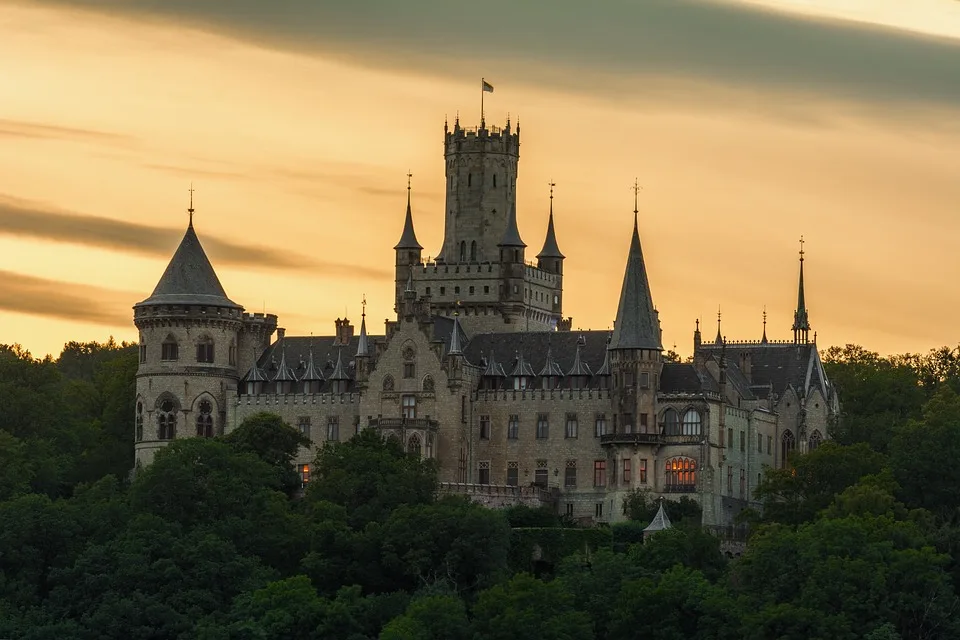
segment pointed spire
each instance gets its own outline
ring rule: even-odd
[[[511,377],[532,377],[534,374],[531,366],[525,359],[522,352],[518,352],[516,365],[511,373]]]
[[[548,346],[545,364],[538,375],[542,377],[558,377],[563,376],[563,372],[560,366],[552,357],[552,348]],[[578,341],[577,352],[579,355],[579,343]]]
[[[413,271],[412,266],[408,272],[408,276],[405,287],[405,293],[416,293],[416,289],[414,285],[413,275]]]
[[[581,353],[581,348],[585,341],[582,335],[577,340],[574,362],[567,374],[569,376],[590,376],[591,372],[590,367],[582,360]]]
[[[285,346],[281,344],[281,359],[277,370],[273,378],[273,382],[296,382],[297,378],[295,373],[292,368],[288,366],[285,356]]]
[[[498,364],[495,359],[495,354],[492,350],[488,361],[487,366],[483,375],[490,377],[505,377],[506,375],[501,365]]]
[[[244,382],[263,382],[267,381],[267,377],[257,361],[256,352],[256,347],[252,347],[253,357],[253,363],[250,369],[244,378]]]
[[[190,208],[191,217],[184,236],[150,297],[134,306],[171,305],[186,305],[193,304],[241,309],[241,307],[228,298],[196,234],[192,221],[192,201]]]
[[[315,363],[313,347],[311,341],[307,365],[304,373],[300,380],[304,382],[323,382],[324,378],[321,371],[317,368]]]
[[[411,183],[412,173],[407,172],[408,184],[407,190],[408,192],[407,204],[404,225],[400,240],[394,248],[396,250],[402,249],[413,250],[422,250],[423,248],[419,243],[416,237],[412,218],[411,201]]]
[[[365,294],[362,300],[362,316],[356,357],[367,357],[370,355],[369,351],[367,331],[365,324],[365,309],[366,305]]]
[[[768,340],[766,331],[767,319],[767,315],[766,308],[764,305],[763,312],[763,332],[761,342],[763,344],[767,344]]]
[[[599,369],[597,370],[596,375],[601,376],[607,376],[611,375],[610,354],[610,344],[613,336],[608,337],[606,348],[604,350],[604,360]]]
[[[563,259],[566,257],[560,252],[556,238],[554,226],[553,203],[553,190],[556,184],[551,181],[549,184],[550,188],[550,205],[547,231],[543,247],[540,252],[536,257],[539,259],[546,258],[556,258]]]
[[[645,349],[662,350],[658,316],[653,304],[642,252],[638,228],[638,215],[635,204],[634,225],[611,345],[611,349]],[[635,193],[639,191],[639,186],[635,184]]]
[[[338,349],[338,357],[333,371],[330,376],[330,380],[335,381],[350,380],[349,376],[346,372],[342,360],[342,349]]]
[[[723,341],[721,330],[721,308],[718,304],[717,323],[717,334],[715,340],[715,344],[720,345]]]
[[[648,526],[644,530],[645,534],[652,533],[672,528],[672,524],[664,509],[662,499],[659,508],[654,518]]]
[[[460,314],[455,314],[450,338],[448,355],[463,355],[462,334],[462,329],[459,322],[458,315]]]
[[[194,190],[192,182],[191,182],[189,190],[190,196],[190,203],[188,209],[189,220],[188,224],[189,228],[193,226],[193,216],[194,212],[193,201],[193,196]]]
[[[801,247],[799,254],[800,265],[797,308],[795,312],[795,317],[792,329],[794,333],[794,342],[798,344],[806,344],[809,340],[809,335],[810,327],[807,310],[805,306],[804,279],[804,240],[801,235],[800,242]]]
[[[520,237],[517,222],[516,203],[515,198],[510,207],[507,224],[503,238],[498,246],[505,247],[527,247]]]

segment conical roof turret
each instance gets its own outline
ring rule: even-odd
[[[193,226],[191,205],[191,218],[186,231],[172,258],[150,297],[140,302],[136,306],[173,305],[201,305],[241,309],[241,307],[228,298],[201,244]]]
[[[552,185],[551,184],[550,208],[547,231],[543,247],[540,252],[536,257],[539,259],[546,258],[555,258],[564,259],[565,257],[559,249],[556,237],[554,225]]]
[[[549,377],[554,376],[559,377],[563,376],[563,372],[560,366],[553,358],[552,353],[552,349],[548,346],[545,363],[538,375],[542,377]],[[579,344],[577,350],[578,358],[579,356]]]
[[[453,325],[450,338],[448,355],[463,355],[462,334],[462,330],[458,318],[458,314],[454,314]]]
[[[350,376],[347,374],[342,361],[342,349],[338,349],[338,357],[333,371],[330,376],[330,380],[336,381],[341,380],[351,380]]]
[[[483,375],[487,377],[500,377],[498,378],[507,377],[502,366],[497,363],[495,359],[495,354],[492,350]]]
[[[582,360],[581,355],[581,347],[584,343],[584,339],[581,335],[577,341],[574,361],[568,373],[569,376],[588,376],[592,375],[590,368],[587,363]]]
[[[511,373],[511,377],[533,377],[534,374],[531,365],[525,360],[522,351],[518,353],[516,365]]]
[[[801,236],[800,264],[799,277],[797,310],[796,308],[792,329],[794,333],[794,338],[796,343],[807,343],[810,329],[808,314],[805,304],[804,279],[804,254],[803,245],[804,241]]]
[[[637,213],[635,209],[634,225],[611,344],[610,349],[643,349],[662,350],[662,346],[657,312],[654,307],[643,257],[638,228]]]
[[[517,222],[516,202],[515,198],[510,207],[506,228],[503,237],[498,246],[505,247],[526,247],[526,245],[522,240],[519,233]]]
[[[357,349],[356,357],[366,357],[370,356],[367,331],[365,324],[365,311],[363,311]]]
[[[277,370],[273,378],[273,382],[296,382],[297,378],[295,373],[291,367],[287,363],[285,355],[285,346],[281,351],[281,359]]]
[[[314,356],[313,348],[311,345],[309,352],[308,362],[305,370],[301,378],[301,381],[306,382],[323,382],[324,378],[321,371],[316,366]]]
[[[422,250],[423,248],[419,243],[416,237],[412,218],[411,201],[411,189],[409,179],[408,180],[408,194],[405,218],[403,229],[400,240],[394,248],[396,250],[402,249],[413,250]]]

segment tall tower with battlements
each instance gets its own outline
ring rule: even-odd
[[[446,185],[444,241],[437,262],[456,263],[497,261],[499,255],[498,244],[505,234],[511,208],[516,202],[516,188],[520,140],[519,126],[514,132],[508,120],[505,128],[491,127],[463,128],[457,119],[452,130],[445,126],[444,150]]]

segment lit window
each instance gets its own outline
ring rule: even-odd
[[[665,466],[665,483],[667,492],[686,492],[695,490],[696,480],[696,460],[684,457],[678,457],[667,460]]]
[[[309,464],[300,464],[299,467],[299,477],[300,475],[301,488],[305,488],[310,481],[310,476],[311,472]]]

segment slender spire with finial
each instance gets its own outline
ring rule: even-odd
[[[798,294],[798,302],[792,329],[794,333],[794,340],[795,344],[807,344],[809,340],[810,325],[807,310],[805,304],[804,279],[804,241],[803,236],[800,236],[800,245],[799,258],[800,264]]]
[[[423,248],[419,243],[416,237],[412,218],[411,201],[411,185],[412,173],[408,172],[407,176],[408,180],[407,192],[408,190],[407,204],[404,225],[401,237],[394,249],[405,249],[422,250]]]
[[[358,347],[356,355],[358,357],[366,357],[370,355],[369,353],[368,338],[365,323],[365,310],[366,304],[365,293],[362,298],[362,309],[361,324],[358,343]]]
[[[189,190],[190,198],[190,202],[188,210],[189,220],[189,226],[192,227],[193,225],[193,216],[194,212],[193,201],[193,196],[194,190],[192,182],[191,182]]]
[[[454,307],[453,322],[449,345],[448,355],[463,355],[463,342],[461,334],[462,332],[459,321],[459,312],[461,304],[459,300],[457,300]]]
[[[718,328],[717,335],[715,341],[716,344],[719,345],[723,342],[723,338],[721,332],[721,308],[718,304],[717,323]]]
[[[564,259],[565,257],[559,249],[556,237],[554,225],[553,208],[554,188],[557,184],[551,181],[548,184],[550,188],[550,203],[548,225],[547,231],[543,247],[537,257],[539,261],[545,258],[555,258]],[[559,272],[559,264],[557,268]]]
[[[639,185],[638,179],[635,178],[635,183],[633,188],[635,196],[635,207],[634,209],[635,219],[638,214],[638,195],[641,188]]]

